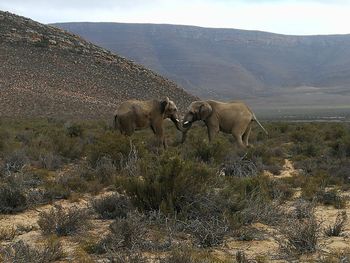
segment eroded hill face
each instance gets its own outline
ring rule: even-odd
[[[0,87],[1,91],[0,102],[0,116],[33,117],[103,118],[109,118],[120,101],[132,98],[143,99],[162,98],[167,96],[175,101],[180,109],[186,107],[194,98],[172,82],[147,69],[88,42],[77,36],[56,28],[38,23],[29,19],[11,14],[7,12],[0,12]]]

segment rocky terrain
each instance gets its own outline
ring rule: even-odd
[[[171,81],[143,67],[84,40],[80,37],[57,28],[41,24],[26,18],[9,13],[0,11],[0,88],[1,92],[0,101],[0,116],[33,117],[92,118],[109,118],[119,102],[131,98],[146,99],[168,97],[174,100],[180,109],[186,107],[194,97],[190,95]]]
[[[63,23],[54,25],[80,35],[92,42],[123,55],[151,68],[177,82],[190,92],[201,97],[224,99],[248,99],[253,108],[275,108],[309,106],[324,108],[324,105],[335,107],[346,106],[350,98],[349,90],[350,80],[350,35],[298,36],[279,35],[265,32],[230,29],[204,28],[199,27],[174,25],[107,23]]]

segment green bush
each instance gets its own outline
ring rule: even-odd
[[[6,183],[0,185],[0,213],[14,213],[22,211],[26,209],[28,205],[27,202],[27,198],[25,193],[25,189],[20,184],[12,183],[10,184]]]
[[[81,137],[83,134],[83,129],[81,125],[76,123],[67,122],[64,126],[66,133],[69,137]]]
[[[111,159],[116,167],[120,169],[121,163],[128,154],[130,150],[130,142],[127,138],[114,132],[109,131],[95,138],[95,143],[87,146],[87,160],[94,169],[102,158],[107,157]]]
[[[127,197],[119,195],[120,194],[114,194],[106,196],[105,196],[101,198],[97,198],[93,200],[92,200],[91,204],[95,211],[99,214],[101,218],[106,219],[122,218],[126,218],[128,213],[132,210],[132,206],[129,199]]]
[[[166,154],[159,160],[151,164],[145,163],[143,168],[144,174],[143,178],[136,177],[130,178],[123,178],[119,180],[118,185],[124,189],[136,207],[143,211],[160,210],[164,213],[178,213],[195,200],[197,195],[205,190],[205,182],[212,173],[205,165],[183,160],[177,156],[171,156]]]

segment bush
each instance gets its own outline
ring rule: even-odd
[[[167,154],[158,160],[149,167],[149,162],[144,163],[144,178],[136,177],[120,179],[117,183],[125,189],[127,194],[131,199],[134,205],[141,210],[145,211],[160,210],[165,214],[172,213],[179,213],[196,200],[196,195],[204,191],[206,186],[204,182],[210,176],[211,172],[206,166],[193,163],[193,162],[181,160],[178,156],[170,157]]]
[[[280,228],[281,233],[284,235],[285,239],[280,239],[279,241],[282,251],[289,255],[298,255],[315,252],[317,247],[319,234],[320,224],[314,216],[301,220],[293,218],[290,220],[283,223]]]
[[[26,154],[23,150],[17,150],[7,155],[4,162],[4,170],[7,172],[19,172],[25,165],[29,163],[29,160]]]
[[[92,206],[96,212],[100,215],[101,218],[106,219],[122,218],[126,218],[128,213],[132,210],[132,206],[130,201],[127,197],[119,195],[120,194],[113,194],[111,195],[105,196],[101,198],[95,199],[91,202]]]
[[[60,156],[53,154],[55,153],[49,152],[44,152],[39,155],[39,163],[41,168],[43,168],[51,170],[55,170],[61,167],[62,165],[62,160],[60,157]]]
[[[0,230],[0,242],[5,241],[11,241],[15,237],[17,233],[17,229],[13,227],[1,227]]]
[[[341,138],[331,144],[331,151],[332,155],[339,158],[343,158],[350,157],[350,136],[346,136],[346,137]]]
[[[161,259],[161,263],[199,263],[193,257],[190,250],[186,249],[177,249],[171,251],[170,255],[168,255],[168,257],[162,260]]]
[[[82,126],[76,123],[72,123],[68,122],[64,125],[65,130],[67,135],[71,137],[81,137],[83,133],[83,129]]]
[[[116,168],[112,161],[109,157],[105,156],[104,156],[97,160],[95,171],[96,172],[96,176],[100,182],[105,184],[109,184],[113,183],[115,174],[116,172]]]
[[[325,205],[332,205],[336,208],[338,209],[345,208],[346,204],[346,200],[339,195],[336,191],[323,191],[318,193],[317,200],[318,201]]]
[[[248,177],[249,177],[258,175],[258,168],[254,161],[250,160],[245,160],[241,158],[234,158],[226,159],[226,160],[221,166],[220,170],[220,174],[224,174],[226,176]]]
[[[100,247],[107,251],[114,251],[122,249],[138,249],[143,247],[145,242],[146,229],[143,216],[138,213],[129,213],[126,218],[117,218],[110,226],[110,232],[100,243]]]
[[[86,209],[80,209],[76,207],[72,207],[66,210],[61,206],[56,206],[56,207],[47,212],[41,212],[39,215],[38,224],[40,228],[44,234],[56,234],[59,236],[64,236],[73,234],[81,231],[88,227],[88,220],[90,216]]]
[[[221,136],[217,136],[213,141],[209,143],[206,139],[207,135],[202,129],[198,129],[194,128],[189,135],[186,141],[186,146],[184,153],[185,157],[194,160],[201,161],[207,163],[219,163],[223,161],[229,152],[231,147],[233,144],[226,139]]]
[[[242,205],[244,208],[240,211],[237,214],[243,224],[249,224],[259,222],[270,225],[274,225],[278,224],[285,215],[284,212],[278,204],[265,199],[264,197],[259,194],[252,193],[252,194],[242,201]]]
[[[325,234],[328,236],[339,236],[344,230],[345,224],[347,220],[347,215],[345,211],[338,213],[334,225],[332,225],[328,226],[325,230]]]
[[[222,259],[222,257],[213,255],[215,253],[211,253],[207,251],[203,251],[191,248],[192,247],[183,246],[173,248],[167,256],[167,257],[159,259],[159,263],[225,263],[233,263],[236,261],[232,260]]]
[[[224,219],[217,216],[209,216],[202,218],[190,219],[184,222],[185,225],[184,230],[192,234],[200,247],[210,247],[222,244],[225,236],[229,230],[228,222]]]
[[[112,131],[108,131],[101,136],[94,138],[96,139],[95,143],[87,146],[87,159],[90,165],[95,169],[98,163],[101,158],[106,157],[110,158],[118,169],[122,168],[120,166],[121,163],[128,154],[130,150],[130,145],[129,141],[125,139],[125,137],[119,135],[119,134],[111,132]]]
[[[322,171],[318,172],[311,176],[304,177],[303,184],[301,185],[302,197],[306,200],[312,200],[316,198],[320,193],[324,192],[324,189],[327,185],[327,183],[329,176],[328,174]]]
[[[28,205],[27,202],[27,198],[23,188],[21,184],[9,183],[11,184],[6,184],[0,185],[0,213],[14,213],[22,211],[26,209]]]
[[[292,216],[300,220],[307,219],[311,218],[314,214],[315,208],[315,203],[313,202],[309,202],[307,201],[302,199],[298,199],[295,204],[294,207],[295,207],[293,213],[292,211]]]
[[[0,249],[0,255],[3,257],[1,258],[5,262],[28,263],[26,262],[39,263],[55,262],[58,260],[62,259],[64,256],[63,250],[60,242],[56,239],[50,238],[43,247],[39,248],[32,248],[21,240],[4,248]]]
[[[106,258],[110,260],[109,262],[118,263],[148,263],[149,261],[146,256],[143,256],[141,252],[133,250],[110,250],[112,251],[108,251]]]

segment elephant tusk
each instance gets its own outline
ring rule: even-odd
[[[179,122],[179,119],[176,119],[177,122]]]
[[[185,121],[184,124],[185,125],[189,123],[189,121]]]

